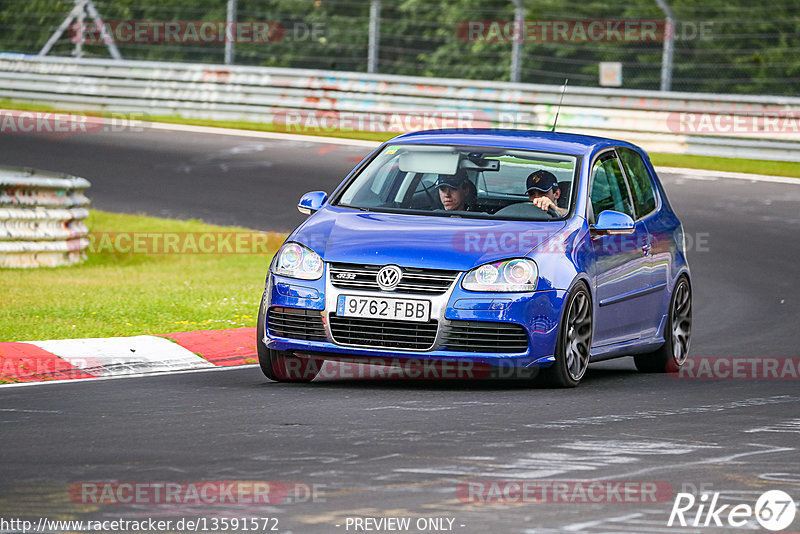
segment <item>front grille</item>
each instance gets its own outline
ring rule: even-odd
[[[336,343],[348,345],[356,345],[385,348],[424,350],[430,349],[433,345],[436,337],[438,325],[437,321],[433,320],[424,323],[420,322],[398,321],[366,318],[342,317],[331,314],[329,320],[332,335]]]
[[[313,341],[328,341],[323,325],[321,312],[316,310],[279,307],[273,307],[268,310],[268,326],[269,334],[273,336]]]
[[[464,321],[452,321],[447,325],[443,327],[443,343],[446,350],[470,352],[510,353],[526,352],[528,348],[528,338],[525,328],[517,324],[494,322]]]
[[[401,267],[402,273],[402,279],[394,291],[401,293],[436,295],[445,293],[459,273],[455,271],[448,270]],[[335,288],[370,291],[382,291],[377,283],[376,277],[383,265],[369,265],[338,263],[331,263],[330,268],[331,283]]]

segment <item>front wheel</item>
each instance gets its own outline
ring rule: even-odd
[[[634,356],[634,361],[637,369],[642,372],[654,373],[677,372],[687,359],[690,342],[692,319],[692,299],[691,288],[687,278],[682,276],[678,281],[673,291],[669,311],[667,323],[665,327],[665,343],[657,350],[653,352]]]
[[[266,320],[266,310],[264,304],[264,298],[262,298],[257,322],[256,343],[258,357],[260,366],[263,373],[268,379],[279,382],[294,383],[307,383],[315,378],[324,360],[305,358],[300,358],[288,352],[278,351],[270,349],[263,342]]]
[[[588,368],[593,332],[593,316],[591,299],[588,289],[581,283],[572,291],[567,300],[555,352],[555,363],[542,371],[542,375],[548,385],[565,388],[577,386]]]

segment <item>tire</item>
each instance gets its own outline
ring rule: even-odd
[[[593,327],[593,316],[591,296],[588,289],[583,283],[579,283],[571,292],[566,302],[555,350],[555,363],[542,370],[541,376],[545,384],[552,387],[569,388],[578,386],[588,367],[592,341]]]
[[[641,372],[652,373],[676,373],[685,362],[688,356],[691,337],[692,309],[692,296],[691,287],[688,280],[685,276],[680,276],[671,296],[668,317],[665,329],[665,343],[657,350],[652,352],[634,356],[635,367]]]
[[[257,323],[256,344],[259,363],[263,374],[272,381],[290,383],[308,383],[315,378],[324,360],[297,357],[288,352],[272,350],[265,346],[262,338],[265,328],[266,321],[265,298],[262,296]]]

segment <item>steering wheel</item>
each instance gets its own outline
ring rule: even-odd
[[[547,214],[554,218],[559,218],[560,216],[560,214],[556,211],[554,207],[550,206],[549,208],[548,206]]]

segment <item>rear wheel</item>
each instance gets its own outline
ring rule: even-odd
[[[665,327],[665,343],[657,350],[653,352],[634,356],[636,368],[642,372],[677,372],[687,359],[690,345],[692,318],[692,301],[691,288],[687,278],[682,276],[678,281],[673,291],[669,311],[667,323]]]
[[[588,368],[592,340],[593,326],[593,318],[591,298],[588,289],[581,283],[575,287],[568,297],[555,351],[555,363],[542,371],[542,376],[548,385],[559,387],[573,387],[577,386]]]
[[[257,323],[256,343],[259,362],[263,374],[271,380],[279,382],[300,383],[310,382],[317,374],[324,360],[305,358],[300,358],[288,352],[269,349],[263,342],[266,320],[266,310],[264,304],[264,298],[262,298]]]

